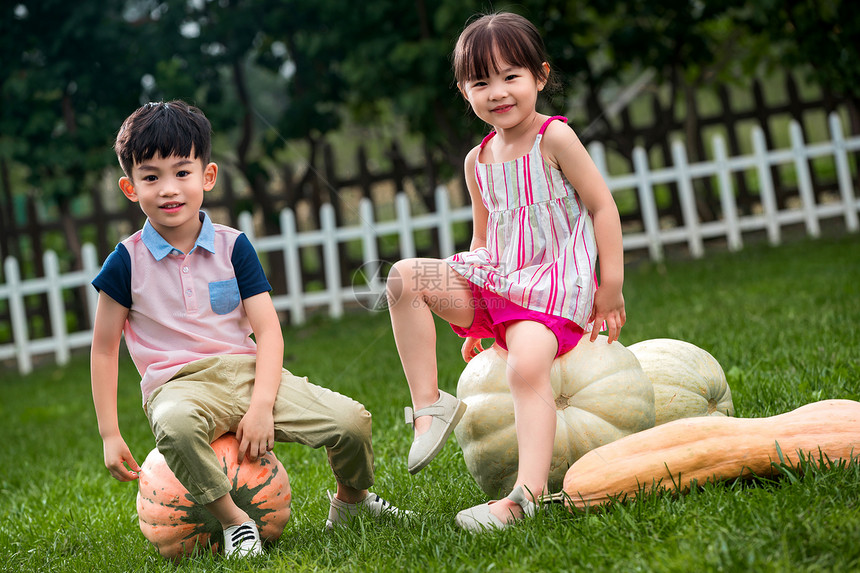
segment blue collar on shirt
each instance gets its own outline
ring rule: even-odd
[[[168,243],[155,229],[147,219],[142,230],[142,241],[156,260],[159,261],[168,255],[174,252],[181,255],[185,254]],[[202,227],[194,246],[191,251],[192,253],[198,246],[214,254],[214,227],[210,218],[201,210],[199,214],[202,223]]]

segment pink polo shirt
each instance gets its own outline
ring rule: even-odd
[[[166,242],[147,221],[142,229],[119,244],[106,260],[93,285],[130,310],[123,332],[127,348],[142,378],[141,385],[144,403],[153,390],[172,378],[183,366],[198,359],[225,354],[256,354],[256,346],[250,336],[252,332],[241,300],[271,290],[255,251],[246,236],[238,230],[215,224],[201,211],[202,228],[195,245],[189,253],[183,253]]]

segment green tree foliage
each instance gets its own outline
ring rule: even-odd
[[[202,106],[214,123],[219,161],[233,163],[265,213],[276,213],[268,192],[275,170],[301,192],[309,172],[294,174],[280,165],[285,149],[300,143],[309,152],[312,167],[322,139],[345,120],[373,126],[394,111],[412,133],[422,136],[435,161],[458,173],[465,152],[487,128],[474,118],[455,89],[449,57],[455,40],[470,16],[489,10],[515,10],[535,22],[544,37],[562,89],[546,103],[547,111],[581,113],[580,122],[597,125],[596,133],[608,133],[608,110],[624,87],[645,70],[653,70],[677,92],[711,82],[743,77],[765,60],[787,66],[810,64],[817,79],[836,92],[857,98],[860,81],[860,13],[846,0],[722,0],[528,0],[487,2],[483,0],[375,0],[346,4],[341,0],[23,0],[4,3],[0,20],[0,95],[0,166],[7,173],[11,164],[35,190],[64,210],[70,198],[90,188],[105,167],[116,163],[109,147],[120,120],[144,100],[182,98]],[[634,142],[607,141],[623,150]],[[654,138],[666,127],[657,119]],[[4,175],[6,197],[10,179]]]
[[[857,4],[848,0],[761,0],[737,13],[735,20],[738,25],[747,26],[749,38],[757,39],[768,48],[758,54],[770,63],[790,67],[805,66],[818,84],[826,86],[836,94],[860,101],[860,13],[857,9]]]
[[[276,64],[262,29],[273,17],[270,8],[276,3],[257,0],[226,0],[218,2],[177,0],[157,2],[156,16],[141,25],[171,39],[154,47],[158,63],[152,74],[147,96],[154,100],[183,99],[203,108],[212,123],[221,156],[218,160],[231,162],[245,178],[255,200],[266,213],[276,216],[277,211],[268,192],[269,177],[260,143],[261,133],[257,109],[267,93],[277,98],[284,85],[265,71]],[[263,75],[267,75],[261,87],[253,83]],[[266,222],[273,224],[271,216]]]
[[[4,211],[10,208],[10,164],[17,167],[30,192],[56,208],[68,222],[69,200],[91,188],[107,162],[116,162],[110,148],[115,131],[128,109],[139,104],[141,69],[147,66],[145,43],[122,15],[124,2],[117,0],[75,3],[58,0],[33,0],[25,2],[4,2],[0,19],[0,92],[3,104],[0,108],[0,161],[3,165]],[[74,229],[68,229],[67,236],[74,251],[76,239]]]
[[[146,66],[145,52],[120,12],[123,3],[118,1],[79,4],[55,0],[40,0],[7,7],[2,19],[2,72],[0,78],[3,100],[0,134],[15,141],[8,156],[29,167],[29,180],[34,187],[51,196],[75,193],[90,175],[92,170],[102,166],[106,157],[113,158],[109,146],[114,135],[105,126],[116,126],[128,108],[137,105],[140,97],[140,66]]]

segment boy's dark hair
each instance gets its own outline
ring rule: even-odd
[[[499,12],[481,16],[467,25],[459,37],[453,53],[453,70],[456,81],[461,84],[470,80],[488,77],[491,69],[496,73],[500,69],[497,57],[504,59],[507,63],[528,69],[536,79],[552,84],[542,64],[549,61],[543,41],[536,27],[528,19],[513,13]]]
[[[199,158],[205,167],[210,161],[211,151],[211,124],[201,110],[182,101],[177,100],[169,102],[151,102],[139,108],[124,121],[117,135],[114,147],[121,166],[126,176],[131,178],[134,165],[150,159],[157,154],[164,158],[172,156],[189,157],[193,154],[195,159]]]

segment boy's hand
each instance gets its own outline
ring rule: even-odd
[[[626,316],[623,296],[620,289],[616,289],[600,286],[596,292],[591,319],[593,323],[590,340],[595,341],[604,321],[607,328],[608,344],[618,339],[621,330],[626,321]]]
[[[123,482],[132,481],[138,479],[141,468],[134,459],[129,449],[121,436],[118,436],[104,439],[104,454],[105,464],[112,476],[116,479]]]
[[[250,461],[255,461],[271,450],[274,444],[274,422],[272,410],[256,410],[252,407],[244,415],[237,428],[236,436],[239,443],[238,464],[247,456]]]

